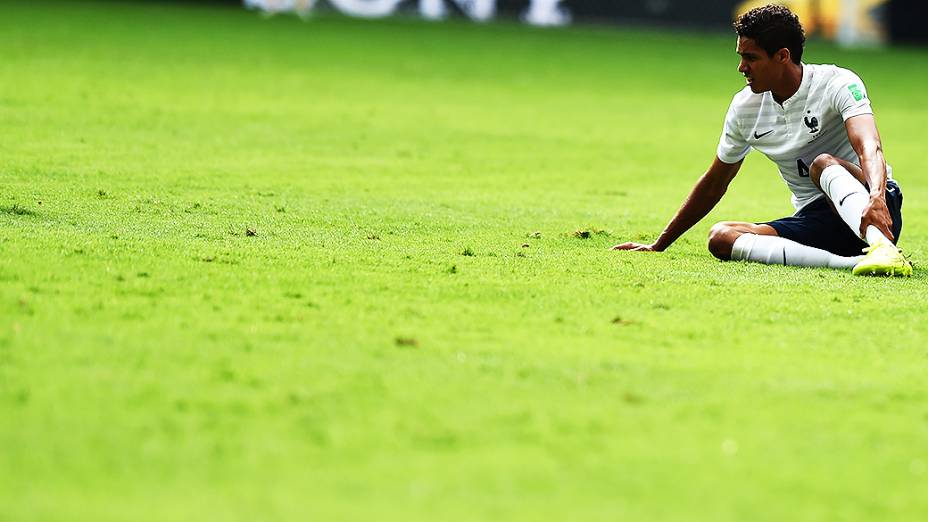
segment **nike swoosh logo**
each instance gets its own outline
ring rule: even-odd
[[[842,206],[844,201],[850,196],[855,194],[856,193],[852,192],[843,197],[839,202],[839,206]]]
[[[771,130],[764,133],[760,134],[758,134],[755,130],[754,135],[754,139],[760,139],[769,134],[773,132],[775,130]]]

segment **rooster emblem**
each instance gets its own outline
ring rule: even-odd
[[[819,130],[819,123],[818,119],[814,116],[810,118],[808,116],[804,118],[805,125],[810,129],[810,133],[813,134],[817,133]]]

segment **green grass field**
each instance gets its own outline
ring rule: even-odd
[[[754,153],[718,208],[666,253],[610,253],[613,243],[654,238],[713,157],[730,96],[741,87],[733,36],[610,28],[532,29],[520,25],[349,20],[335,17],[263,19],[252,11],[151,4],[7,2],[0,12],[0,521],[356,520],[915,521],[928,517],[928,322],[928,276],[918,263],[928,258],[928,176],[924,163],[928,50],[848,51],[812,42],[805,60],[851,67],[867,81],[888,157],[906,194],[903,247],[916,260],[916,276],[907,280],[854,278],[846,272],[716,262],[705,249],[705,234],[715,220],[769,220],[791,213],[787,190],[770,162]]]

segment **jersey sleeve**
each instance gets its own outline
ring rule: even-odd
[[[859,77],[851,71],[844,70],[830,82],[831,97],[834,109],[841,115],[844,121],[854,116],[873,113],[868,95],[865,86]]]
[[[722,133],[717,150],[717,155],[719,159],[725,163],[732,164],[737,163],[745,158],[750,150],[750,146],[740,128],[740,127],[734,100],[728,111],[726,116]]]

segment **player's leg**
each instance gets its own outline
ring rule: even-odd
[[[834,209],[855,235],[859,235],[862,214],[869,201],[869,191],[866,180],[860,167],[840,158],[827,154],[821,154],[813,162],[810,168],[810,178],[828,197],[832,204]],[[888,238],[874,226],[868,226],[864,239],[870,246],[879,241],[890,242]]]
[[[831,203],[831,207],[849,228],[855,237],[859,237],[862,214],[869,202],[870,197],[865,178],[861,169],[854,164],[827,154],[822,154],[816,158],[810,169],[810,178],[827,196]],[[869,246],[867,255],[854,270],[854,274],[895,275],[911,275],[912,271],[911,264],[885,235],[873,225],[867,227],[863,238]],[[901,230],[901,192],[896,184],[890,180],[887,187],[887,202],[893,222],[891,227],[896,241]]]
[[[708,248],[715,257],[724,260],[742,260],[770,264],[813,267],[852,268],[858,261],[859,257],[843,257],[821,249],[805,245],[779,235],[778,229],[770,224],[760,224],[741,222],[719,222],[710,229]],[[779,222],[784,221],[795,220],[795,218],[786,218],[775,223],[786,230]]]
[[[711,228],[708,237],[708,248],[711,254],[721,260],[732,260],[732,251],[734,244],[741,235],[748,234],[771,236],[778,236],[777,231],[769,225],[744,222],[727,221],[714,224]]]

